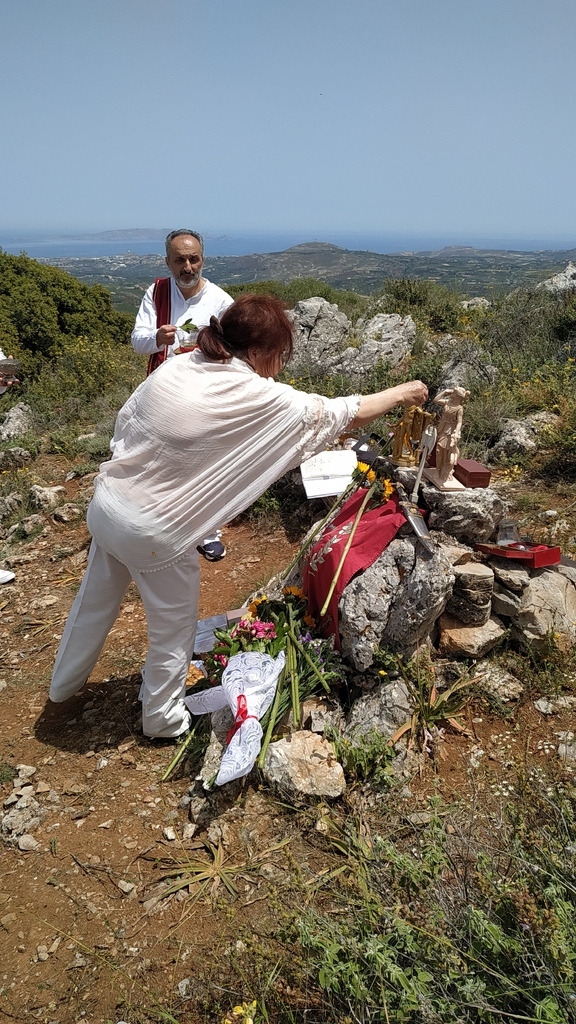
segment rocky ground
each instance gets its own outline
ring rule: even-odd
[[[70,466],[64,459],[53,458],[34,465],[43,482],[66,487],[67,521],[45,510],[30,537],[13,544],[5,564],[17,578],[1,588],[0,743],[0,1020],[67,1024],[170,1020],[183,1024],[222,1019],[209,1009],[258,998],[263,984],[254,961],[251,975],[242,956],[248,941],[269,948],[288,909],[339,861],[339,855],[325,839],[328,818],[337,823],[353,812],[376,825],[385,800],[351,780],[345,799],[333,805],[286,806],[254,778],[207,802],[199,796],[188,767],[162,783],[175,747],[142,737],[137,696],[146,644],[144,616],[137,592],[131,589],[90,682],[79,695],[60,707],[47,704],[50,671],[65,619],[82,574],[89,542],[82,514],[90,482],[66,479]],[[548,706],[533,704],[540,695],[526,678],[521,696],[499,707],[482,700],[465,708],[466,734],[446,732],[435,760],[423,760],[401,793],[399,814],[416,828],[436,784],[445,801],[458,800],[473,791],[497,812],[521,763],[562,766],[559,750],[575,720],[572,706],[554,703],[552,680]],[[229,526],[224,534],[229,556],[222,563],[202,565],[201,616],[239,607],[247,595],[287,563],[296,547],[279,526],[272,531],[244,523]],[[573,496],[542,489],[532,514],[542,530],[550,530],[550,518],[538,519],[541,512],[565,505],[568,524],[573,513]],[[314,1008],[316,997],[279,973],[273,985],[295,1009]]]

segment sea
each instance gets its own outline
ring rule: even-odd
[[[204,235],[206,256],[238,256],[252,254],[278,252],[299,244],[310,242],[326,242],[351,250],[388,254],[395,253],[436,251],[448,246],[469,246],[479,249],[513,250],[526,252],[570,249],[576,246],[576,238],[534,238],[514,236],[455,236],[447,233],[443,235],[330,232],[305,231],[283,232],[212,234],[208,231]],[[121,235],[113,239],[103,239],[96,234],[75,235],[4,231],[0,230],[0,249],[11,254],[25,253],[32,258],[76,257],[80,258],[118,256],[130,253],[143,256],[163,253],[163,242],[157,238],[133,240],[122,239]]]

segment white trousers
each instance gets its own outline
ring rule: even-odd
[[[121,603],[132,579],[140,592],[147,619],[149,647],[143,673],[142,720],[144,735],[158,737],[175,737],[186,731],[190,723],[190,715],[183,702],[186,679],[192,657],[197,623],[200,577],[197,552],[191,550],[175,564],[163,570],[143,573],[126,566],[104,550],[93,539],[86,572],[66,623],[55,662],[49,696],[56,704],[65,701],[83,686],[95,666],[107,636],[118,615]]]

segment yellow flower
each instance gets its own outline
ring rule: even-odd
[[[304,616],[304,623],[308,626],[312,628],[315,627],[316,623],[315,619],[311,615],[307,614],[305,615]]]
[[[290,586],[282,589],[283,594],[290,595],[300,598],[304,597],[304,593],[302,589],[294,586]]]
[[[366,478],[369,483],[373,483],[374,482],[376,478],[376,474],[373,470],[369,470],[366,475]]]
[[[382,676],[386,676],[389,674],[384,670],[379,670],[379,675]]]
[[[386,478],[383,482],[383,497],[387,499],[393,494],[394,490],[394,484],[390,480]]]
[[[368,473],[369,469],[369,465],[363,462],[358,461],[358,470],[363,473]]]
[[[268,600],[266,595],[262,595],[261,597],[254,600],[249,606],[249,611],[252,617],[258,617],[258,606]]]

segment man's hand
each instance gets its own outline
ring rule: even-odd
[[[174,344],[177,330],[176,326],[168,324],[159,328],[156,333],[156,338],[157,348],[161,349],[168,345]]]

